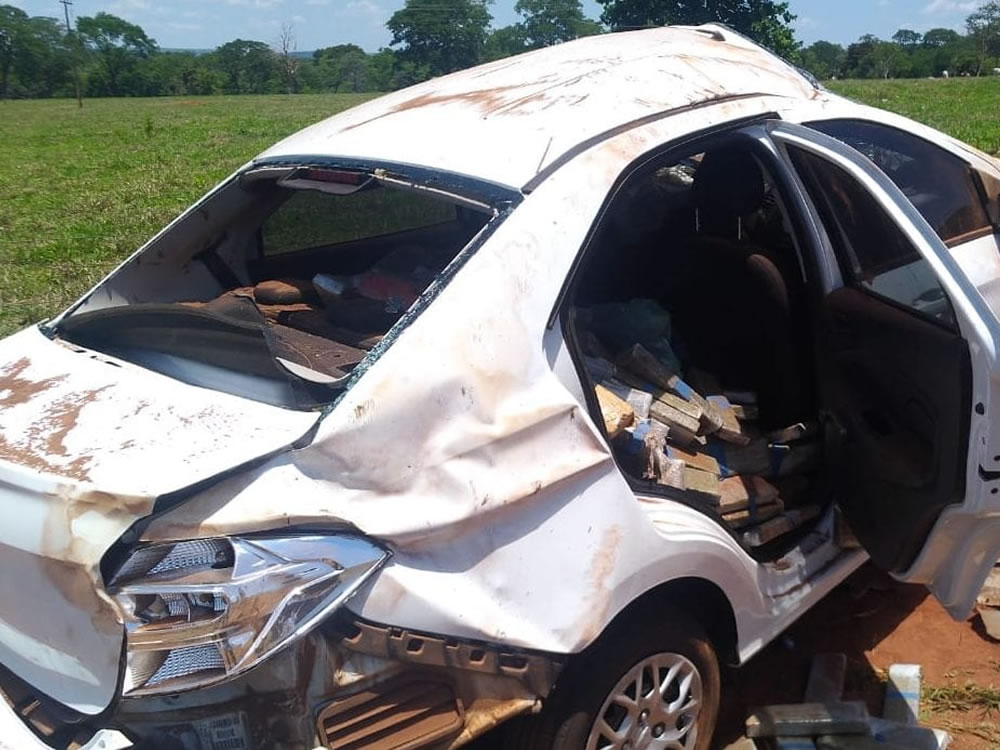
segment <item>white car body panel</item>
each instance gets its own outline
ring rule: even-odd
[[[19,465],[95,487],[116,497],[153,498],[168,494],[282,448],[303,436],[319,418],[319,413],[283,409],[190,385],[107,355],[96,354],[45,336],[38,328],[29,328],[0,343],[0,357],[9,352],[18,360],[0,370],[0,402],[4,407],[0,421],[0,462]]]
[[[98,564],[106,551],[134,523],[152,512],[157,497],[184,488],[285,447],[307,433],[319,414],[288,411],[184,384],[139,367],[49,340],[35,327],[0,341],[0,394],[0,503],[7,510],[0,528],[0,602],[0,661],[23,679],[82,713],[97,714],[112,700],[118,681],[123,634],[120,614],[104,591]]]
[[[50,745],[45,744],[32,733],[17,715],[7,701],[0,701],[0,750],[51,750]],[[81,746],[78,750],[123,750],[134,746],[129,740],[119,732],[114,730],[99,730],[87,743]]]
[[[974,284],[994,315],[1000,320],[1000,235],[992,235],[979,238],[949,249],[951,253],[968,279]]]

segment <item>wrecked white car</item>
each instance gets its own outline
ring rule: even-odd
[[[708,748],[720,703],[719,663],[743,664],[868,558],[901,580],[925,583],[955,617],[965,616],[1000,551],[1000,165],[989,157],[916,123],[838,98],[724,26],[661,29],[588,38],[462,72],[377,99],[300,132],[243,166],[60,316],[0,341],[0,686],[26,728],[53,748],[84,742],[97,730],[116,729],[140,746],[214,750],[253,748],[456,748],[504,723],[510,748]]]

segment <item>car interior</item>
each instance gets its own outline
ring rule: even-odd
[[[722,141],[684,159],[648,165],[627,182],[613,199],[583,263],[571,293],[570,319],[600,413],[620,465],[639,491],[681,499],[717,517],[760,554],[779,553],[817,517],[831,497],[826,480],[818,415],[812,323],[804,260],[777,185],[764,164],[744,141]]]
[[[803,539],[835,500],[840,544],[861,545],[888,571],[908,568],[943,509],[963,499],[970,397],[969,352],[948,297],[926,260],[876,199],[841,168],[804,150],[788,149],[791,162],[825,229],[844,283],[825,293],[818,279],[817,253],[829,252],[799,231],[772,155],[736,133],[708,141],[680,160],[674,153],[640,166],[614,194],[567,294],[565,325],[580,355],[580,373],[591,386],[587,405],[606,431],[619,464],[639,494],[683,501],[719,520],[759,559],[775,559]]]
[[[354,369],[494,215],[491,210],[459,204],[426,192],[387,185],[364,172],[301,168],[280,179],[253,180],[244,187],[253,192],[257,208],[254,230],[239,237],[224,237],[197,256],[214,278],[206,293],[196,293],[187,285],[189,297],[172,302],[122,305],[74,315],[63,321],[62,332],[76,342],[140,363],[183,380],[288,407],[308,408],[329,402]],[[241,263],[230,265],[215,248],[225,243],[236,248]]]

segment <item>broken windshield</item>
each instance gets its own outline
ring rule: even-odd
[[[128,265],[99,288],[74,312],[63,318],[56,332],[72,341],[191,383],[289,408],[313,408],[333,401],[352,373],[498,212],[484,203],[415,184],[377,170],[370,171],[301,167],[251,171],[230,186],[245,198],[230,222],[199,238],[201,247],[172,268],[158,269],[155,286]],[[177,228],[178,242],[191,241]],[[173,287],[166,288],[165,277],[174,276]]]

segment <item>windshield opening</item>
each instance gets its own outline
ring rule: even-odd
[[[60,321],[56,335],[184,381],[288,408],[315,408],[336,399],[352,372],[498,212],[485,205],[385,176],[376,171],[299,168],[279,171],[266,179],[235,181],[230,189],[240,191],[244,204],[226,225],[207,231],[183,263],[165,264],[155,281],[149,281],[152,261],[140,262],[150,247],[106,281],[82,306]],[[179,244],[192,245],[180,226],[177,231]]]

